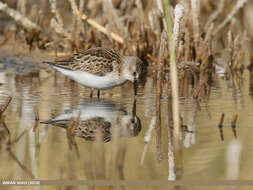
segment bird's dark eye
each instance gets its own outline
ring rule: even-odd
[[[136,76],[136,72],[133,72],[133,75]]]
[[[132,125],[135,121],[134,119],[131,119],[131,120]]]

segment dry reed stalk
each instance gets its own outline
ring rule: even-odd
[[[174,22],[173,33],[173,37],[175,44],[175,49],[179,48],[178,47],[178,40],[180,32],[180,25],[182,21],[184,14],[184,9],[183,5],[179,4],[177,4],[174,11]]]
[[[32,30],[41,31],[41,29],[38,25],[34,23],[22,14],[19,12],[11,8],[9,8],[7,4],[0,2],[0,11],[2,11],[11,17],[17,22],[19,23],[25,28],[29,30]]]
[[[119,174],[119,176],[120,180],[124,180],[125,179],[124,174],[124,170],[126,154],[126,144],[124,143],[120,149],[116,162],[117,167]]]
[[[116,121],[115,126],[112,130],[112,141],[110,161],[109,176],[111,178],[113,177],[115,170],[116,159],[119,151],[120,143],[120,118],[118,117]]]
[[[184,29],[185,37],[184,35],[185,41],[184,56],[184,61],[190,61],[191,57],[190,55],[191,51],[190,53],[191,49],[190,40],[189,29],[185,27]]]
[[[26,7],[27,1],[25,0],[18,0],[17,3],[17,10],[22,14],[25,16],[26,16],[26,11],[27,13]]]
[[[80,0],[79,3],[79,14],[77,20],[77,26],[76,37],[76,41],[75,43],[78,50],[80,51],[82,45],[80,39],[81,39],[81,35],[84,31],[82,20],[82,17],[84,5],[84,0]]]
[[[78,15],[79,13],[78,7],[75,1],[76,0],[68,0],[70,4],[72,9],[73,15]]]
[[[39,118],[38,109],[36,108],[34,109],[35,117],[35,121],[33,127],[33,132],[35,132],[39,124],[40,119]]]
[[[69,149],[72,150],[73,142],[72,134],[71,133],[74,123],[74,119],[75,118],[71,117],[68,124],[67,131],[67,137],[68,141]]]
[[[161,36],[160,43],[159,53],[158,60],[158,64],[157,81],[156,88],[157,92],[156,97],[156,122],[155,126],[156,132],[156,142],[157,154],[157,158],[158,162],[161,162],[163,158],[162,153],[162,143],[161,139],[162,135],[161,122],[161,102],[162,76],[163,78],[162,73],[164,66],[164,61],[162,60],[164,53],[167,40],[166,33],[167,32],[163,31]]]
[[[169,167],[168,174],[168,180],[175,180],[176,176],[175,169],[175,164],[174,160],[175,160],[174,150],[175,150],[173,145],[174,137],[173,131],[174,127],[173,121],[172,100],[171,93],[168,92],[167,110],[168,116],[167,115],[168,125],[168,163]]]
[[[71,151],[73,146],[75,150],[76,155],[79,160],[80,156],[79,150],[77,144],[75,140],[75,136],[74,135],[76,127],[79,125],[81,112],[79,112],[77,117],[76,119],[72,118],[70,119],[67,129],[67,136],[69,148]]]
[[[158,63],[158,62],[157,58],[156,58],[150,54],[148,52],[147,56],[149,59],[157,65]]]
[[[193,25],[194,39],[194,44],[197,55],[199,53],[197,52],[199,48],[200,36],[199,22],[200,10],[200,0],[191,0],[191,7],[192,21]]]
[[[160,11],[159,11],[156,9],[151,9],[153,10],[149,11],[149,15],[148,16],[149,22],[151,29],[151,30],[155,35],[156,36],[160,35],[161,33],[162,32],[160,23],[161,15]]]
[[[75,121],[74,120],[74,124],[71,130],[71,133],[73,137],[74,133],[80,122],[81,110],[80,112],[79,110],[78,115]]]
[[[144,162],[148,146],[150,142],[153,128],[155,127],[156,122],[156,118],[157,117],[153,116],[150,122],[149,128],[148,129],[144,138],[144,148],[141,159],[140,164],[142,166]]]
[[[206,62],[208,58],[208,57],[211,53],[210,52],[210,42],[211,44],[212,34],[214,29],[214,25],[215,24],[211,23],[208,28],[206,32],[206,34],[204,40],[200,42],[199,47],[199,52],[197,60],[202,60],[202,62],[201,66],[203,66]]]
[[[10,145],[12,145],[18,142],[24,135],[25,134],[31,129],[24,129],[24,131],[17,137],[15,139],[11,141]]]
[[[238,117],[238,116],[239,115],[235,114],[232,119],[231,122],[231,127],[235,138],[237,138],[236,125]]]
[[[81,21],[81,13],[78,9],[78,7],[75,1],[76,0],[69,0],[69,2],[71,6],[73,16],[72,19],[72,29],[70,46],[74,45],[73,44],[73,43],[77,46],[75,47],[79,46],[78,42],[79,38],[78,33],[79,33],[80,25],[79,25]],[[73,47],[70,47],[71,51],[73,50]],[[78,47],[77,49],[79,49]]]
[[[133,47],[130,43],[129,41],[130,36],[128,31],[127,29],[119,18],[119,16],[118,16],[115,8],[114,8],[112,0],[106,0],[108,1],[104,1],[104,8],[106,13],[107,19],[109,23],[109,28],[112,29],[114,28],[114,30],[119,31],[120,35],[123,36],[124,43],[127,43],[127,45],[135,51],[137,49],[133,49]],[[110,32],[109,34],[109,37],[113,39],[113,35],[112,37]]]
[[[219,3],[217,9],[210,15],[208,20],[204,27],[207,32],[210,24],[211,25],[213,21],[217,19],[220,14],[222,13],[224,6],[224,0],[219,0]]]
[[[199,86],[194,87],[194,90],[192,94],[193,98],[197,99],[199,96],[201,89],[204,88],[204,84],[205,86],[204,82],[200,82],[202,83],[198,85]]]
[[[238,0],[232,11],[230,12],[220,25],[218,25],[216,29],[213,33],[213,37],[214,36],[228,23],[229,23],[234,16],[238,11],[238,10],[244,6],[244,4],[249,0]]]
[[[232,71],[239,70],[243,67],[240,63],[241,59],[242,59],[244,54],[242,50],[240,50],[234,53],[236,55],[232,56],[234,57],[233,60],[232,64],[231,67],[232,65],[231,69]]]
[[[145,31],[144,24],[145,23],[144,20],[144,14],[142,2],[141,0],[139,0],[135,1],[135,2],[137,6],[139,17],[139,22],[141,26],[140,27],[141,35],[145,35]]]
[[[178,75],[176,63],[175,43],[173,39],[172,26],[172,21],[169,10],[169,2],[168,0],[164,0],[164,9],[167,26],[169,43],[170,59],[170,80],[172,91],[172,97],[173,115],[173,119],[174,131],[173,129],[174,135],[174,147],[176,151],[179,147],[179,131],[180,127],[179,110],[179,103],[178,84]]]
[[[56,0],[49,0],[51,9],[51,12],[55,14],[55,18],[51,19],[50,24],[51,28],[55,30],[54,31],[60,35],[61,35],[67,38],[67,39],[71,39],[71,37],[72,37],[70,33],[65,30],[63,26],[63,20],[59,12],[58,11],[57,7]]]
[[[218,125],[219,130],[220,134],[221,140],[224,141],[223,126],[223,124],[225,115],[226,114],[222,113],[219,124]]]
[[[242,142],[239,140],[233,140],[229,142],[226,149],[226,180],[236,180],[240,179],[240,174],[242,163],[241,165],[243,151],[244,147]],[[231,189],[236,189],[235,185],[234,187],[231,187]]]
[[[51,11],[54,15],[55,13],[56,21],[60,27],[63,27],[63,20],[57,8],[56,0],[49,0],[51,8]]]
[[[108,31],[106,28],[99,24],[95,21],[93,19],[89,19],[88,16],[87,16],[84,14],[82,14],[82,20],[85,21],[89,24],[95,28],[99,31],[106,35],[111,36],[111,38],[121,44],[124,44],[124,41],[122,37],[117,34],[113,32]]]
[[[40,5],[41,7],[42,12],[46,12],[48,7],[49,1],[50,0],[42,0]]]
[[[6,150],[9,150],[10,149],[11,141],[11,135],[10,131],[6,125],[5,122],[5,117],[3,114],[0,118],[0,126],[4,126],[3,127],[8,136],[6,137],[8,137],[6,143]]]
[[[0,107],[0,119],[2,115],[5,111],[10,103],[12,99],[12,98],[10,95]]]
[[[2,115],[0,118],[0,125],[2,125],[5,130],[5,132],[6,130],[9,135],[10,133],[10,132],[8,128],[5,123],[5,115]]]
[[[36,130],[40,122],[38,111],[38,110],[36,107],[34,110],[35,115],[35,119],[32,129],[33,127],[33,132],[35,132],[35,141],[36,147],[39,147],[40,146],[40,142],[39,141],[40,137],[39,134],[40,136],[40,131],[38,130]]]
[[[156,0],[156,3],[157,7],[161,13],[164,13],[163,4],[162,0]]]

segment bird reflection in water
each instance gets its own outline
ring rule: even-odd
[[[120,104],[114,104],[116,103],[100,100],[93,100],[77,106],[75,109],[68,110],[61,114],[47,121],[41,122],[43,124],[48,124],[59,127],[67,129],[71,118],[77,118],[80,112],[80,120],[78,125],[77,125],[73,134],[74,136],[82,138],[89,141],[95,141],[96,136],[96,132],[99,128],[102,133],[104,142],[108,142],[111,140],[112,136],[113,129],[116,127],[120,127],[119,134],[120,137],[127,137],[129,138],[137,136],[141,130],[141,122],[138,116],[136,116],[136,100],[134,100],[133,106],[132,113],[128,113],[124,107]]]

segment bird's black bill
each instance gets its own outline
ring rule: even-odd
[[[138,84],[136,79],[133,84],[134,88],[134,94],[136,97],[137,94]]]
[[[136,115],[136,99],[134,99],[133,107],[132,109],[132,113],[133,119]]]

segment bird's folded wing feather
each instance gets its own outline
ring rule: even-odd
[[[122,58],[120,54],[119,54],[113,50],[104,48],[93,48],[83,52],[74,54],[70,56],[60,57],[55,60],[55,62],[54,66],[74,71],[81,71],[86,72],[100,76],[103,76],[113,71],[114,67],[119,67]]]

